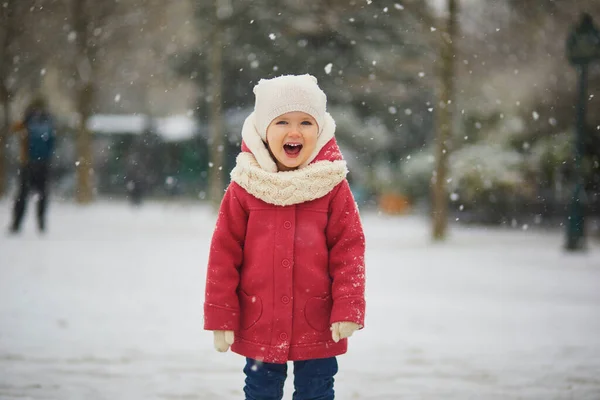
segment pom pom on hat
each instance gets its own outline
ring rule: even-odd
[[[307,74],[303,75],[285,75],[270,79],[261,79],[253,89],[255,96],[255,114],[256,128],[262,140],[266,143],[266,132],[269,125],[276,117],[289,112],[298,111],[307,113],[315,119],[319,128],[319,136],[323,130],[326,111],[326,95],[319,87],[314,76]]]

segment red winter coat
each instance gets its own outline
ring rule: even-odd
[[[357,208],[345,177],[346,169],[333,134],[326,129],[321,135],[310,164],[292,172],[272,172],[273,167],[262,152],[264,145],[256,141],[252,131],[250,136],[245,123],[243,135],[244,145],[221,206],[210,249],[204,308],[204,328],[208,330],[233,330],[236,336],[231,350],[247,357],[273,363],[330,357],[346,353],[347,340],[333,342],[330,327],[333,322],[350,321],[364,326],[365,302],[364,296],[365,276],[364,262],[365,240]]]

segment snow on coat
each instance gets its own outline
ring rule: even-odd
[[[208,330],[233,330],[236,336],[231,350],[246,357],[273,363],[331,357],[346,353],[347,339],[334,343],[329,326],[334,322],[349,321],[364,326],[365,304],[365,268],[364,263],[365,241],[357,207],[345,177],[347,170],[334,137],[335,123],[327,113],[326,127],[319,137],[315,152],[304,166],[294,171],[278,172],[255,128],[252,114],[245,122],[242,134],[243,144],[232,178],[221,205],[210,249],[204,308],[204,328]]]

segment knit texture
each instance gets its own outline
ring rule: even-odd
[[[232,180],[254,196],[270,204],[284,206],[298,204],[320,198],[328,194],[336,186],[345,179],[347,172],[346,162],[342,160],[334,161],[319,161],[298,170],[274,173],[268,172],[261,168],[255,157],[251,153],[243,152],[238,155],[236,166],[231,173]]]
[[[262,141],[266,142],[266,132],[269,125],[276,117],[289,112],[298,111],[307,113],[315,119],[319,128],[318,135],[322,133],[324,128],[326,108],[326,94],[318,87],[317,80],[314,76],[306,75],[285,75],[270,79],[261,79],[254,88],[255,102],[256,127]]]

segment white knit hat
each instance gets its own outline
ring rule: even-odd
[[[320,135],[323,130],[326,111],[326,95],[319,87],[314,76],[307,74],[303,75],[285,75],[269,79],[261,79],[254,88],[255,100],[255,120],[257,130],[262,140],[266,143],[266,132],[269,125],[275,118],[283,114],[294,111],[304,112],[312,116],[318,124]]]

